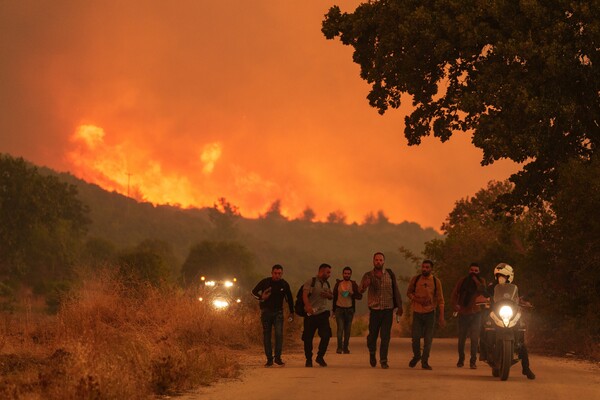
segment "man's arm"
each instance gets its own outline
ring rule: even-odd
[[[459,279],[455,286],[451,295],[451,303],[455,311],[459,311],[460,309],[459,300],[458,302],[459,298],[460,287],[462,286],[463,278]]]
[[[393,283],[392,281],[393,289],[393,294],[395,297],[395,301],[398,307],[397,308],[397,315],[402,317],[403,313],[403,306],[401,294],[400,294],[398,286],[397,281],[393,275]]]
[[[289,285],[286,280],[285,282],[284,280],[284,291],[285,297],[289,306],[291,316],[292,315],[294,314],[294,302],[293,297],[290,286]]]
[[[264,289],[263,290],[265,279],[262,280],[258,282],[258,283],[251,292],[252,296],[256,298],[257,300],[261,300],[261,293]]]
[[[438,323],[442,328],[446,326],[445,316],[444,312],[445,310],[445,306],[443,294],[443,290],[442,285],[440,280],[438,278],[437,283],[438,285],[437,298],[437,302],[439,309],[439,319]],[[434,279],[437,279],[435,276]]]
[[[351,281],[353,286],[353,294],[352,298],[356,300],[358,300],[362,299],[363,296],[356,281]]]
[[[415,292],[416,286],[415,284],[416,276],[414,277],[412,277],[409,283],[407,291],[407,296],[409,300],[414,301],[415,301]]]
[[[369,272],[368,272],[363,275],[360,286],[359,291],[361,294],[365,292],[367,290],[371,283],[371,278],[370,280]]]

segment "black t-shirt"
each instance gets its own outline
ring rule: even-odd
[[[284,299],[287,300],[288,306],[289,304],[290,313],[293,313],[293,297],[288,283],[283,279],[275,281],[270,277],[260,281],[252,291],[253,296],[261,301],[261,295],[267,288],[271,287],[271,294],[268,299],[260,302],[260,308],[275,311],[283,309],[283,303]]]

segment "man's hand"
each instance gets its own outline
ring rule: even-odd
[[[305,304],[304,309],[308,316],[309,315],[310,315],[314,313],[314,309],[313,308],[311,305]]]
[[[261,299],[264,301],[268,299],[270,297],[271,293],[271,287],[269,287],[263,291],[261,295]]]
[[[442,328],[444,328],[446,326],[446,322],[443,316],[441,314],[440,317],[438,321],[439,326]]]
[[[396,313],[398,317],[402,317],[403,313],[403,311],[402,307],[398,307],[398,308]]]
[[[320,296],[321,294],[321,297],[329,299],[333,299],[333,295],[330,289],[326,289],[322,291],[321,290]]]

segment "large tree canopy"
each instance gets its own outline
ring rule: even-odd
[[[411,95],[414,109],[406,118],[405,135],[410,145],[416,145],[431,132],[442,141],[447,141],[455,131],[473,132],[473,145],[483,149],[483,166],[503,158],[527,163],[522,171],[510,179],[516,184],[514,197],[521,205],[552,198],[558,166],[570,159],[588,160],[598,147],[600,140],[600,0],[375,0],[361,5],[352,13],[342,13],[336,5],[326,14],[322,29],[328,40],[339,36],[343,44],[354,47],[353,60],[360,65],[362,78],[373,86],[367,99],[382,115],[389,107],[399,108],[402,94]]]

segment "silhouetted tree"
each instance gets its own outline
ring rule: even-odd
[[[285,219],[281,212],[281,201],[282,200],[278,199],[271,204],[265,214],[260,217],[264,219],[275,220]]]
[[[214,204],[212,208],[209,209],[209,218],[213,226],[213,230],[209,235],[215,240],[235,240],[238,235],[237,225],[241,217],[240,215],[239,208],[229,202],[224,198],[219,198],[217,203]]]
[[[360,4],[353,13],[342,13],[338,6],[331,7],[323,23],[322,31],[329,40],[339,36],[342,43],[354,47],[353,60],[361,66],[360,76],[370,84],[369,103],[383,114],[389,107],[400,108],[403,93],[415,108],[405,120],[405,135],[410,145],[418,145],[423,137],[432,134],[444,142],[456,131],[472,132],[474,145],[483,150],[483,166],[504,158],[527,163],[521,171],[510,178],[515,187],[510,196],[504,196],[508,206],[538,204],[542,200],[550,200],[556,191],[558,167],[570,159],[588,160],[600,146],[600,61],[598,47],[600,40],[600,0],[559,0],[546,2],[451,0],[433,1],[375,0]]]
[[[299,219],[302,221],[311,222],[316,218],[316,214],[312,208],[308,207],[306,207],[303,211],[301,216]]]
[[[327,217],[327,222],[333,224],[345,224],[346,220],[346,216],[344,212],[340,210],[336,210],[329,213]]]

